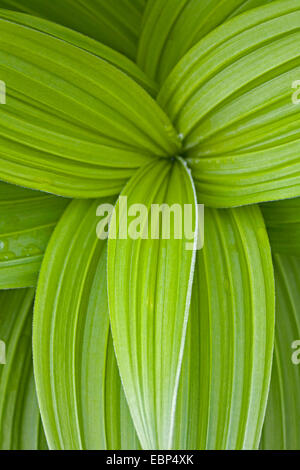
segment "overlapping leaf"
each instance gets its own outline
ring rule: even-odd
[[[281,201],[263,204],[261,207],[265,220],[273,252],[300,256],[300,198],[294,198]]]
[[[31,345],[32,341],[32,310],[34,293],[34,289],[20,289],[0,292],[0,339],[6,344],[6,364],[0,365],[0,450],[41,450],[47,448],[41,421],[36,395],[33,374]]]
[[[0,21],[0,77],[7,85],[7,103],[0,108],[0,178],[6,181],[71,197],[93,197],[118,193],[137,168],[157,157],[172,155],[178,151],[179,141],[169,120],[150,96],[133,80],[110,63],[66,41],[22,24],[2,17]]]
[[[0,179],[30,188],[25,189],[0,182],[0,288],[34,286],[46,245],[57,220],[65,210],[49,242],[40,272],[34,316],[33,349],[38,401],[50,449],[251,449],[259,446],[270,382],[274,336],[274,281],[269,242],[259,207],[206,210],[204,251],[198,252],[194,277],[196,239],[191,234],[197,227],[195,180],[199,202],[219,208],[300,196],[300,114],[292,99],[292,84],[300,75],[300,9],[299,0],[165,0],[117,0],[0,0],[0,25],[0,80],[6,83],[8,103],[0,106]],[[0,449],[47,448],[36,398],[30,349],[33,289],[0,292],[0,339],[7,344],[7,364],[0,367]],[[299,337],[298,305],[299,301],[300,265],[297,258],[275,255],[278,321],[271,392],[261,448],[299,448],[298,368],[291,362],[291,343]],[[261,205],[274,252],[299,253],[300,220],[298,199]],[[115,202],[105,199],[68,201],[32,189],[83,199],[121,194],[111,222],[107,257],[103,224],[96,228],[98,204]],[[156,80],[162,87],[156,102],[157,89]],[[138,63],[146,74],[135,63],[139,41]],[[187,234],[186,205],[190,226]]]
[[[292,83],[299,78],[300,62],[299,40],[300,6],[298,0],[283,0],[248,12],[230,20],[200,41],[180,62],[168,78],[159,96],[159,102],[168,113],[178,131],[182,134],[184,151],[192,171],[201,202],[211,206],[226,207],[296,196],[300,196],[300,116],[298,108],[292,101]]]
[[[34,366],[38,397],[48,443],[51,449],[116,449],[137,448],[138,442],[123,393],[110,336],[107,300],[106,269],[106,242],[97,238],[96,233],[97,221],[96,214],[97,205],[105,201],[75,201],[70,204],[60,221],[49,243],[42,266],[38,285],[34,316],[33,342]]]
[[[275,255],[274,260],[276,287],[276,327],[274,359],[270,392],[266,416],[263,431],[261,445],[262,449],[275,450],[300,450],[300,374],[299,361],[300,339],[300,258],[286,255]]]
[[[249,9],[268,3],[273,0],[174,0],[149,0],[147,4],[139,45],[138,56],[138,63],[149,76],[161,83],[165,80],[173,68],[184,55],[187,52],[202,38],[212,30],[229,18]]]
[[[7,8],[12,10],[24,12],[34,16],[40,16],[56,23],[64,25],[92,37],[101,42],[127,55],[133,59],[136,56],[137,44],[141,26],[142,16],[144,9],[146,0],[62,0],[0,0],[0,8]]]
[[[148,449],[167,449],[172,447],[174,419],[178,382],[187,322],[194,260],[193,243],[190,251],[186,245],[188,236],[182,225],[183,220],[174,217],[174,222],[170,224],[169,231],[166,227],[168,211],[163,212],[162,223],[151,208],[164,204],[170,207],[189,205],[190,213],[191,233],[195,227],[196,222],[194,189],[189,173],[181,161],[173,162],[161,161],[150,165],[138,171],[123,191],[116,207],[116,214],[111,223],[108,247],[108,279],[109,307],[112,333],[120,374],[131,413],[142,447]],[[121,201],[125,196],[130,210],[128,220]],[[181,239],[176,231],[182,229]],[[135,234],[134,227],[141,235]]]
[[[258,447],[265,411],[271,372],[274,332],[274,280],[270,246],[262,217],[258,208],[254,206],[229,210],[217,210],[205,209],[205,242],[203,250],[197,252],[197,258],[187,337],[178,397],[174,449],[253,449]]]
[[[0,182],[0,289],[35,286],[37,278],[44,252],[51,234],[59,218],[70,201],[64,198],[60,198],[40,192],[30,190]]]
[[[122,71],[131,77],[152,95],[156,95],[157,91],[157,85],[143,73],[139,67],[132,61],[123,55],[108,47],[103,44],[73,30],[62,26],[55,23],[21,13],[1,10],[1,18],[8,20],[20,25],[26,26],[42,33],[48,34],[63,41],[80,48],[108,62]]]

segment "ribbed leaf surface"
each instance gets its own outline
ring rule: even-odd
[[[158,157],[176,154],[179,147],[179,141],[169,120],[150,96],[132,79],[112,64],[77,46],[55,37],[14,21],[3,18],[0,22],[0,77],[7,85],[7,104],[1,106],[0,121],[0,178],[6,181],[64,196],[87,198],[118,193],[137,168]]]
[[[132,61],[125,56],[99,42],[88,37],[73,30],[52,22],[35,17],[16,12],[0,10],[0,17],[20,25],[27,26],[42,33],[45,33],[82,49],[108,62],[128,75],[136,81],[152,95],[156,95],[157,91],[157,85],[143,73],[139,67]]]
[[[300,444],[300,368],[299,364],[300,336],[300,258],[284,255],[275,255],[274,260],[276,287],[276,326],[274,358],[270,391],[266,416],[262,435],[261,448],[271,450],[300,450]],[[299,345],[294,346],[296,340]],[[295,358],[293,363],[293,354]]]
[[[37,278],[44,252],[51,234],[59,218],[70,201],[64,198],[59,198],[48,194],[30,190],[0,182],[0,289],[27,287],[36,285]]]
[[[42,450],[47,448],[43,430],[36,396],[33,372],[31,347],[32,337],[32,310],[34,294],[34,289],[19,289],[17,290],[0,291],[0,339],[6,343],[6,364],[0,365],[0,450]]]
[[[274,333],[274,283],[272,262],[269,242],[260,211],[256,206],[228,210],[205,209],[205,242],[203,250],[197,252],[197,258],[189,322],[178,398],[174,445],[174,449],[254,449],[258,447],[261,433],[269,387],[272,361]]]
[[[200,41],[181,61],[168,78],[159,96],[159,102],[168,113],[178,131],[182,134],[184,151],[192,171],[201,202],[211,206],[222,207],[234,206],[300,195],[300,117],[298,106],[292,103],[292,83],[299,78],[300,70],[299,30],[300,18],[300,5],[298,0],[283,0],[248,12],[230,20]]]
[[[38,285],[34,316],[33,341],[34,365],[39,403],[49,446],[53,449],[103,449],[136,448],[138,443],[122,389],[110,336],[107,300],[106,269],[106,242],[98,240],[96,234],[96,208],[102,201],[75,201],[70,204],[60,221],[49,243],[42,266]]]
[[[136,57],[137,44],[141,26],[142,16],[145,5],[145,0],[55,0],[0,0],[0,8],[6,8],[42,17],[71,28],[95,39],[127,55],[132,58]]]
[[[138,171],[120,195],[127,198],[128,208],[137,203],[146,206],[144,211],[137,210],[141,237],[134,237],[131,233],[132,224],[136,224],[135,216],[132,212],[126,221],[120,198],[116,207],[116,217],[111,220],[110,237],[115,231],[116,239],[110,238],[108,242],[108,285],[110,318],[116,356],[125,393],[138,436],[144,449],[166,449],[172,447],[174,416],[179,375],[187,323],[194,259],[195,254],[186,248],[187,238],[183,232],[181,240],[176,238],[173,222],[170,226],[169,239],[164,239],[162,225],[149,208],[154,204],[182,205],[189,204],[191,209],[191,222],[196,223],[195,212],[195,197],[193,185],[189,174],[181,160],[170,164],[166,161],[159,161]],[[151,238],[151,233],[159,235],[157,239]],[[180,221],[175,225],[177,229],[182,222]],[[126,230],[130,235],[126,240]],[[125,231],[121,233],[123,226]]]
[[[138,53],[138,63],[147,73],[151,77],[155,79],[160,83],[164,81],[173,68],[184,55],[191,48],[202,38],[217,26],[221,24],[229,18],[249,9],[268,3],[273,0],[162,0],[148,0],[147,7],[144,18],[143,29],[140,38]]]
[[[264,216],[273,252],[300,256],[300,198],[295,198],[282,201],[268,203],[261,205],[263,216]]]

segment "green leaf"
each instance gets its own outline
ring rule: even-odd
[[[138,63],[142,69],[146,71],[147,75],[158,81],[159,83],[163,83],[173,68],[186,53],[202,38],[211,31],[230,17],[234,16],[248,9],[268,3],[273,0],[166,0],[162,2],[161,0],[149,0],[147,6],[144,17],[143,28],[140,38],[138,52]]]
[[[65,196],[85,198],[117,194],[136,169],[159,157],[173,156],[180,149],[180,142],[168,118],[146,91],[127,75],[107,61],[77,46],[31,27],[4,18],[0,16],[0,77],[7,85],[7,103],[0,108],[0,178],[8,182]]]
[[[53,233],[44,257],[38,284],[34,315],[33,344],[34,366],[39,404],[49,447],[53,449],[112,449],[126,448],[133,449],[139,446],[122,389],[110,336],[107,300],[106,269],[106,241],[97,239],[96,232],[97,221],[96,210],[100,203],[112,201],[94,200],[96,201],[73,201],[68,207]]]
[[[39,412],[36,396],[33,373],[31,345],[32,339],[32,310],[34,294],[34,289],[20,289],[0,292],[0,339],[5,343],[6,353],[6,364],[0,365],[0,450],[41,450],[47,448]]]
[[[181,220],[174,214],[174,221],[170,225],[169,239],[159,219],[152,210],[154,205],[168,204],[170,210],[175,203],[183,208],[185,204],[189,204],[191,209],[191,222],[195,222],[195,194],[190,174],[180,159],[172,164],[165,160],[160,160],[138,171],[120,195],[110,227],[110,236],[108,244],[108,285],[109,307],[112,333],[117,360],[124,389],[131,413],[143,449],[169,449],[172,445],[175,408],[179,376],[187,323],[195,255],[192,242],[192,250],[187,249],[187,234],[182,232],[181,239],[176,230],[182,229]],[[129,210],[128,219],[124,218],[127,212],[124,207],[125,197]],[[164,221],[167,222],[168,212],[166,207]],[[134,226],[140,233],[135,235]]]
[[[43,257],[44,252],[51,234],[59,218],[70,201],[64,198],[60,198],[40,192],[30,190],[0,182],[0,289],[14,288],[35,286],[38,274]]]
[[[125,54],[134,59],[136,54],[141,22],[146,0],[62,0],[0,0],[0,8],[6,8],[45,18],[54,22],[71,28],[95,39]]]
[[[300,370],[299,366],[300,332],[300,258],[286,255],[276,254],[274,260],[276,287],[276,323],[274,356],[271,385],[266,416],[263,431],[261,445],[262,449],[275,450],[300,450],[300,430],[299,426],[300,414]],[[294,346],[296,340],[299,345]]]
[[[298,108],[292,101],[292,83],[299,78],[300,70],[299,28],[300,18],[300,5],[298,0],[284,0],[247,12],[227,22],[201,40],[178,64],[167,79],[157,100],[167,112],[183,139],[183,152],[191,169],[201,203],[216,207],[228,207],[291,197],[300,196],[300,165],[298,156],[300,148],[300,116]]]
[[[178,397],[174,445],[174,449],[254,449],[258,447],[265,412],[271,374],[274,334],[274,312],[275,308],[273,268],[270,247],[264,223],[259,209],[255,206],[225,210],[205,209],[205,241],[203,249],[197,253],[197,257],[188,329]]]
[[[25,15],[21,13],[2,10],[0,12],[1,18],[11,21],[17,24],[29,27],[35,30],[49,35],[59,39],[77,47],[90,53],[101,59],[106,61],[131,77],[153,96],[157,95],[157,85],[145,75],[136,64],[123,55],[99,42],[70,29],[54,23],[33,16]]]
[[[281,201],[263,204],[261,206],[262,211],[266,224],[273,252],[300,256],[300,198],[295,198]]]

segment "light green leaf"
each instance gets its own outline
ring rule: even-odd
[[[132,176],[136,169],[158,157],[174,156],[180,147],[180,142],[168,118],[150,96],[132,79],[112,64],[77,46],[63,40],[11,20],[0,19],[0,79],[7,84],[7,103],[0,106],[0,178],[8,182],[65,196],[86,198],[119,193],[128,178]]]
[[[300,256],[300,198],[294,198],[281,201],[263,204],[261,206],[262,211],[266,224],[273,252]]]
[[[266,417],[263,430],[261,445],[262,449],[275,450],[300,450],[300,368],[299,361],[300,339],[300,258],[276,254],[274,260],[276,287],[276,322],[274,358],[271,385]]]
[[[298,0],[284,0],[247,12],[229,21],[201,40],[180,62],[167,79],[157,100],[167,112],[178,131],[182,134],[184,154],[192,171],[200,202],[217,207],[237,206],[257,202],[300,196],[300,116],[298,107],[292,101],[292,83],[299,78],[300,70],[299,28],[300,20],[300,5]]]
[[[46,444],[36,397],[33,374],[31,345],[32,339],[32,310],[34,294],[34,289],[20,289],[0,292],[0,339],[5,343],[6,351],[6,364],[0,365],[0,450],[40,450],[48,448]]]
[[[99,58],[104,60],[116,67],[131,77],[153,96],[157,94],[157,85],[145,75],[137,65],[125,56],[99,42],[92,39],[73,30],[46,20],[32,16],[22,14],[22,13],[0,10],[0,14],[1,18],[11,21],[17,24],[29,27],[42,33],[45,33],[86,51],[94,55]]]
[[[93,38],[125,54],[134,59],[136,55],[138,38],[139,36],[142,18],[146,0],[55,0],[0,0],[0,8],[6,8],[45,18],[59,24],[62,24]]]
[[[256,206],[225,210],[205,209],[205,239],[204,248],[197,253],[197,258],[189,322],[178,397],[174,445],[174,449],[254,449],[258,447],[264,418],[271,374],[274,334],[274,280],[271,253],[267,234],[260,211]]]
[[[168,75],[181,58],[202,38],[211,31],[230,17],[234,16],[248,9],[268,3],[273,0],[163,0],[149,0],[147,6],[144,17],[142,32],[140,38],[138,52],[138,64],[144,69],[148,75],[162,84]]]
[[[176,238],[176,229],[182,229],[182,221],[174,214],[174,221],[170,225],[169,239],[163,239],[167,232],[152,211],[154,205],[168,204],[170,210],[176,203],[183,208],[184,204],[189,204],[191,209],[191,222],[195,222],[195,193],[189,173],[180,159],[172,164],[165,160],[161,160],[138,171],[121,194],[110,228],[110,238],[108,244],[108,281],[109,307],[112,333],[117,360],[124,389],[131,413],[143,449],[167,449],[172,446],[174,419],[178,382],[187,323],[195,253],[187,249],[187,234],[182,232],[182,238]],[[124,196],[130,209],[128,219],[125,218],[127,213],[123,206]],[[138,230],[143,238],[134,233],[133,226],[139,226]],[[168,211],[164,211],[166,223]],[[158,239],[152,239],[156,233]]]
[[[52,236],[45,254],[38,283],[34,315],[33,344],[34,366],[38,398],[48,443],[51,449],[78,449],[135,448],[139,445],[123,393],[111,342],[107,301],[106,268],[106,241],[97,239],[96,232],[97,221],[96,210],[99,204],[112,201],[73,201],[63,215]]]
[[[14,288],[35,286],[37,279],[44,252],[51,234],[59,218],[70,201],[64,198],[60,198],[47,194],[30,190],[0,182],[0,289]]]

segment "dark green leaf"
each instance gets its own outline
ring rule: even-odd
[[[275,450],[300,450],[300,429],[299,425],[300,419],[300,349],[300,258],[284,255],[275,255],[274,260],[276,287],[276,323],[275,346],[271,385],[266,417],[263,430],[261,445],[262,449]]]
[[[279,253],[295,255],[300,255],[300,198],[295,198],[293,199],[288,199],[283,201],[268,203],[261,205],[272,247],[273,253]]]
[[[145,5],[145,0],[38,0],[0,0],[0,8],[6,8],[45,18],[59,24],[62,24],[93,38],[125,54],[134,59],[136,55],[137,44],[141,26],[142,16]]]
[[[253,207],[224,210],[205,209],[205,239],[204,248],[197,253],[197,258],[189,322],[178,398],[175,431],[174,449],[254,449],[258,447],[264,418],[271,374],[274,334],[274,284],[271,252],[265,227],[259,208]]]
[[[52,232],[59,218],[70,201],[64,198],[60,198],[47,194],[30,190],[0,182],[0,289],[14,288],[35,286],[43,255]]]
[[[96,232],[97,221],[96,212],[98,204],[112,201],[73,201],[65,212],[51,238],[43,262],[38,284],[34,316],[33,341],[34,365],[38,397],[48,443],[51,449],[131,449],[138,447],[138,442],[123,393],[110,336],[107,297],[106,272],[106,242],[97,239]]]
[[[0,364],[0,450],[41,450],[47,448],[38,407],[33,374],[31,346],[32,342],[32,310],[34,294],[34,289],[20,289],[0,292],[0,340],[4,342],[6,347],[6,364]]]

